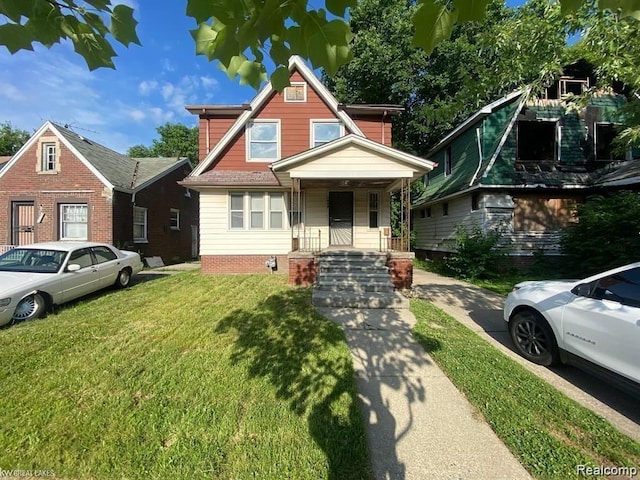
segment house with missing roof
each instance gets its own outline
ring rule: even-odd
[[[309,284],[315,280],[318,253],[332,249],[385,252],[397,287],[407,281],[410,285],[411,259],[408,238],[394,238],[391,232],[390,198],[391,192],[402,191],[404,217],[408,223],[410,183],[432,169],[434,163],[392,148],[391,127],[392,116],[402,108],[390,105],[341,105],[299,57],[290,60],[291,84],[281,95],[268,83],[248,105],[192,105],[185,108],[199,118],[199,141],[200,163],[181,184],[200,192],[200,253],[203,273],[238,273],[274,271],[288,273],[291,284]]]
[[[0,243],[5,247],[52,240],[85,240],[109,243],[118,247],[138,251],[145,257],[160,256],[165,264],[188,260],[198,256],[198,193],[177,184],[193,169],[188,160],[183,158],[129,158],[97,143],[67,128],[47,121],[9,161],[0,172],[0,206],[5,221],[0,221]]]
[[[412,204],[412,213],[416,255],[422,258],[441,258],[454,251],[456,230],[460,226],[479,225],[484,231],[501,228],[510,242],[514,263],[529,264],[538,252],[552,257],[560,254],[560,230],[575,220],[574,206],[589,195],[620,189],[637,189],[640,184],[640,159],[631,151],[619,154],[613,145],[620,119],[619,110],[626,99],[612,90],[601,91],[591,96],[587,104],[578,108],[568,102],[568,93],[580,94],[593,84],[593,80],[578,63],[573,74],[561,77],[541,98],[532,96],[527,89],[516,91],[482,108],[441,140],[428,155],[439,166],[422,178],[426,191]]]

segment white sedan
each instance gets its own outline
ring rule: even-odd
[[[575,365],[597,375],[606,377],[622,388],[635,393],[640,392],[640,262],[621,267],[578,281],[536,281],[518,283],[508,296],[504,308],[504,319],[508,322],[510,335],[519,353],[532,362],[547,366],[560,362]]]
[[[143,266],[139,253],[119,250],[110,245],[90,242],[62,241],[19,246],[0,255],[0,325],[40,317],[50,308],[112,285],[123,288],[129,285],[132,276],[142,270]]]

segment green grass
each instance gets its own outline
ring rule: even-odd
[[[570,399],[487,343],[473,332],[425,300],[412,300],[411,308],[418,320],[414,333],[419,341],[457,387],[484,416],[493,429],[529,472],[536,478],[549,479],[561,479],[580,478],[576,470],[576,465],[640,466],[640,444],[620,433],[603,419]]]
[[[58,478],[91,479],[166,479],[170,478],[267,479],[371,478],[364,428],[356,397],[352,363],[341,329],[313,312],[309,289],[291,289],[282,276],[205,276],[190,272],[142,283],[124,291],[102,292],[38,321],[26,322],[0,331],[1,394],[0,465],[1,469],[52,470]]]

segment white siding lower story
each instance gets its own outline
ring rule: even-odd
[[[230,205],[230,192],[242,192],[242,189],[202,191],[200,195],[200,255],[258,255],[266,253],[277,255],[286,254],[291,251],[292,237],[321,238],[320,248],[329,248],[329,221],[328,200],[330,191],[345,191],[338,189],[308,189],[304,191],[303,220],[300,227],[295,226],[292,233],[289,223],[289,201],[283,213],[283,228],[270,228],[266,219],[270,212],[265,206],[265,228],[250,228],[249,221],[251,212],[249,190],[247,190],[244,207],[244,226],[240,228],[231,228]],[[354,194],[352,241],[353,248],[378,249],[380,245],[380,236],[390,234],[390,195],[382,190],[360,189],[350,189]],[[369,228],[369,193],[377,192],[379,197],[378,228]],[[276,190],[265,190],[265,192],[282,192],[287,196],[290,191]]]

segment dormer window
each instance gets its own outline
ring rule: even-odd
[[[284,102],[306,102],[306,89],[307,85],[303,82],[291,82],[291,85],[285,88],[284,93]]]

